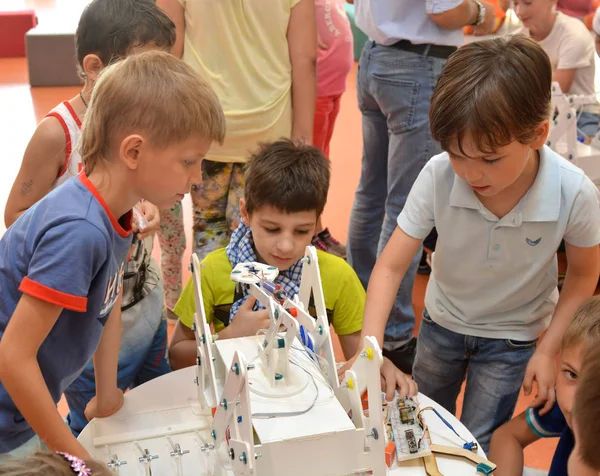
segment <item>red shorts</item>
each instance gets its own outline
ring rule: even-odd
[[[341,94],[336,96],[317,97],[314,123],[313,140],[314,146],[318,147],[328,158],[329,156],[329,145],[333,132],[336,119],[340,109],[340,104]]]

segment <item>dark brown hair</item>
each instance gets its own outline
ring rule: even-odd
[[[75,45],[78,64],[83,70],[83,60],[87,54],[95,54],[99,57],[105,66],[116,60],[127,56],[131,49],[149,44],[153,44],[160,49],[170,50],[175,43],[176,35],[175,25],[168,15],[151,0],[93,0],[85,9],[80,18],[75,37]]]
[[[600,455],[597,444],[597,439],[600,432],[600,345],[592,345],[587,351],[584,358],[581,372],[577,386],[573,410],[573,414],[580,455],[584,463],[600,472]]]
[[[265,205],[271,205],[284,212],[289,213],[315,210],[318,216],[322,213],[326,203],[330,179],[330,168],[329,161],[318,148],[296,141],[282,139],[272,143],[262,144],[258,151],[252,156],[248,164],[245,179],[244,194],[246,209],[249,214]]]
[[[432,136],[446,151],[455,144],[464,155],[462,143],[466,134],[470,135],[477,148],[484,153],[491,153],[515,140],[525,145],[531,141],[537,127],[550,116],[552,70],[549,58],[538,43],[522,35],[506,37],[471,43],[459,48],[448,60],[437,82],[430,106],[430,121]]]
[[[38,452],[33,455],[28,457],[10,459],[0,465],[0,475],[5,476],[73,476],[75,473],[71,467],[71,463],[63,456],[56,453],[48,452]],[[98,461],[90,460],[83,461],[87,468],[91,470],[92,476],[109,476],[113,474],[107,466]]]

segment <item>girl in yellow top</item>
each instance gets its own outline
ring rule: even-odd
[[[177,40],[172,52],[203,75],[210,83],[220,99],[226,117],[227,133],[223,146],[212,148],[203,163],[203,182],[194,187],[192,194],[194,209],[194,251],[202,258],[211,251],[223,247],[228,243],[231,230],[236,228],[239,222],[239,200],[243,194],[243,166],[260,142],[270,142],[285,136],[312,142],[316,95],[316,69],[317,47],[316,21],[314,0],[242,0],[234,2],[214,2],[183,0],[157,0],[158,4],[171,16],[177,28]]]

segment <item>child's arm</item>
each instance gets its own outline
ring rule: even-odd
[[[95,372],[96,394],[89,403],[85,410],[86,418],[90,421],[96,417],[100,418],[110,416],[120,409],[123,404],[123,392],[117,385],[118,362],[120,346],[120,339],[122,327],[121,316],[122,290],[121,294],[111,311],[104,328],[100,342],[97,348],[93,359]]]
[[[526,414],[522,413],[506,423],[494,432],[491,441],[489,453],[489,460],[499,465],[494,472],[494,476],[522,476],[524,465],[524,460],[523,451],[525,447],[540,439],[530,428],[526,420]]]
[[[312,144],[317,85],[316,78],[317,48],[317,40],[316,17],[314,0],[300,0],[291,11],[287,34],[292,71],[292,102],[293,114],[292,139],[302,139]]]
[[[184,8],[178,0],[157,0],[157,5],[164,10],[174,23],[176,27],[176,40],[174,45],[171,50],[171,53],[178,58],[182,58],[184,46],[185,26],[185,13]]]
[[[267,329],[270,324],[270,318],[267,310],[252,311],[256,300],[253,296],[249,296],[246,300],[240,307],[230,325],[218,332],[219,339],[226,339],[239,337],[252,336],[256,335],[260,329]],[[178,319],[169,348],[169,358],[172,369],[176,370],[194,365],[196,360],[197,351],[194,332]]]
[[[62,307],[40,300],[29,295],[23,294],[8,324],[0,342],[0,378],[8,393],[19,409],[23,416],[50,450],[66,452],[82,459],[89,459],[90,455],[77,441],[61,417],[44,381],[37,359],[38,350],[52,329],[62,311]]]
[[[361,339],[367,336],[375,336],[381,348],[383,346],[384,332],[394,300],[401,282],[420,245],[422,240],[414,238],[405,233],[401,228],[397,227],[377,261],[371,275],[367,291],[365,310]],[[383,389],[386,393],[386,399],[390,402],[397,387],[400,394],[412,396],[417,393],[416,384],[407,376],[395,367],[391,361],[385,358],[380,371],[385,384]]]
[[[383,347],[384,332],[391,309],[401,282],[411,262],[418,250],[422,240],[414,238],[405,233],[400,227],[396,227],[383,251],[378,259],[372,272],[367,291],[362,336],[373,336],[377,338],[379,345]]]
[[[345,359],[349,360],[359,351],[362,346],[361,335],[361,330],[353,333],[345,335],[340,335],[338,336],[342,349]]]
[[[193,331],[179,320],[177,320],[173,333],[169,347],[169,360],[172,370],[177,370],[195,365],[197,353],[196,339]]]
[[[600,264],[600,250],[598,246],[584,248],[571,245],[567,242],[565,246],[568,265],[565,279],[551,323],[545,335],[528,365],[523,385],[526,395],[531,394],[533,380],[537,381],[538,393],[535,400],[531,403],[531,407],[537,407],[546,402],[541,414],[547,413],[555,402],[554,386],[555,380],[555,367],[556,357],[559,353],[562,337],[575,312],[582,302],[593,295],[598,283]]]
[[[554,82],[558,82],[563,93],[569,93],[569,92],[574,80],[576,72],[576,69],[561,69],[556,71],[553,75],[552,80]]]
[[[66,145],[65,134],[58,120],[53,117],[47,117],[39,124],[26,149],[19,172],[12,186],[7,202],[4,214],[5,226],[9,227],[20,215],[48,193],[65,163]]]

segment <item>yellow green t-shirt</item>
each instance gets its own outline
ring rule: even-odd
[[[365,301],[365,292],[355,272],[343,259],[321,251],[317,250],[323,293],[329,320],[338,335],[347,335],[361,331]],[[230,308],[234,301],[236,284],[229,278],[232,268],[224,248],[212,252],[205,257],[201,264],[201,286],[207,323],[212,324],[215,332],[221,331],[229,322],[229,314]],[[184,325],[191,327],[194,319],[195,307],[193,281],[190,277],[174,311]],[[310,313],[314,316],[314,309],[309,309]]]
[[[183,59],[208,81],[218,96],[226,118],[226,137],[223,146],[214,144],[207,156],[210,160],[221,162],[245,162],[260,142],[269,142],[284,137],[290,137],[292,128],[292,71],[287,34],[291,10],[300,0],[209,1],[205,0],[179,0],[185,11],[185,27]]]

